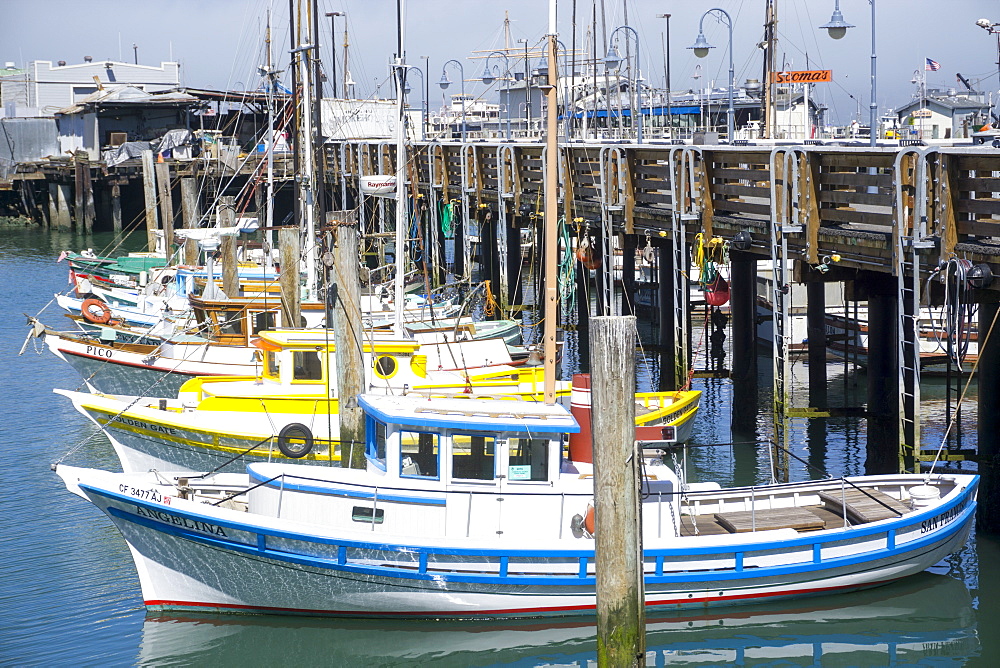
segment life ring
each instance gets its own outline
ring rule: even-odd
[[[281,429],[277,438],[277,445],[282,454],[289,458],[298,459],[306,456],[312,449],[314,442],[314,438],[309,428],[302,424],[298,423],[291,423]]]
[[[588,505],[584,520],[584,528],[588,534],[592,536],[596,535],[595,524],[595,507],[589,503]]]
[[[84,318],[90,322],[96,324],[108,324],[112,316],[111,310],[105,302],[95,298],[88,298],[83,301],[81,305],[81,312]]]

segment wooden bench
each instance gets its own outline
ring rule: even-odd
[[[846,514],[849,521],[853,524],[860,524],[898,517],[912,510],[906,504],[884,493],[874,490],[860,490],[851,488],[846,490],[843,494],[839,492],[823,492],[818,495],[824,503],[825,507],[841,516],[844,516],[844,502],[846,502]]]
[[[824,520],[805,508],[792,507],[773,509],[759,509],[755,511],[740,511],[715,514],[715,520],[731,533],[735,533],[790,528],[800,531],[820,530],[826,526]]]

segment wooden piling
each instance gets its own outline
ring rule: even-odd
[[[358,269],[359,247],[359,232],[357,211],[334,211],[327,214],[332,227],[333,255],[332,277],[328,282],[328,300],[333,302],[333,325],[336,349],[337,385],[340,432],[341,464],[346,467],[362,469],[367,465],[364,454],[365,434],[365,422],[364,413],[357,403],[357,398],[364,390],[364,366],[362,354],[362,335],[360,280]]]
[[[153,155],[152,150],[146,150],[141,153],[145,209],[145,216],[147,236],[147,251],[154,252],[157,246],[157,233],[158,228],[157,207],[157,201]]]
[[[164,249],[168,256],[171,254],[174,241],[173,228],[174,213],[170,172],[170,165],[166,163],[156,163],[155,166],[157,190],[164,238]]]
[[[807,296],[807,334],[809,401],[811,406],[820,410],[826,410],[828,401],[827,396],[827,370],[826,359],[827,353],[825,320],[826,316],[825,283],[817,281],[810,281],[806,283]]]
[[[623,239],[623,251],[621,313],[625,315],[634,315],[636,311],[635,306],[636,283],[635,278],[635,266],[637,243],[637,237],[633,234],[624,234]]]
[[[731,254],[730,307],[732,322],[732,371],[733,393],[731,424],[735,440],[755,439],[758,407],[756,337],[756,260],[752,254],[733,250]]]
[[[676,359],[674,335],[673,310],[674,269],[672,241],[654,240],[654,245],[657,249],[658,261],[657,294],[660,354],[660,368],[658,389],[662,391],[673,391],[679,389],[675,375]]]
[[[111,187],[111,214],[113,231],[117,234],[122,231],[121,192],[119,183],[114,183]]]
[[[887,474],[899,472],[900,465],[899,450],[899,428],[898,411],[899,389],[897,361],[897,304],[895,291],[873,280],[868,309],[869,321],[867,391],[867,449],[866,474]]]
[[[279,229],[278,238],[280,257],[280,273],[279,280],[282,296],[282,327],[301,327],[301,295],[299,267],[300,263],[300,254],[299,229],[291,227]]]
[[[197,182],[193,177],[185,177],[180,179],[182,223],[184,227],[190,229],[198,227],[200,220],[200,213]],[[199,249],[196,241],[188,240],[184,246],[184,263],[192,266],[198,264]]]
[[[77,158],[75,163],[76,217],[78,229],[86,233],[91,233],[96,216],[89,158]]]
[[[237,249],[237,240],[235,235],[224,235],[221,240],[222,272],[222,290],[229,297],[235,297],[240,294],[238,274]],[[235,225],[235,197],[229,196],[220,197],[218,208],[218,221],[220,227],[231,227]]]
[[[645,643],[644,589],[642,567],[641,514],[639,500],[639,457],[635,456],[634,414],[636,317],[632,316],[600,316],[592,319],[592,422],[595,494],[597,618],[598,666],[627,666],[644,665]]]
[[[979,354],[976,378],[978,389],[978,472],[981,478],[977,515],[977,529],[994,534],[1000,532],[1000,317],[1000,304],[992,300],[988,302],[981,301],[979,305]]]

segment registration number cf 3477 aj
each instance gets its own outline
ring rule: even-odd
[[[147,489],[136,488],[125,484],[119,484],[119,492],[125,495],[131,496],[143,500],[170,505],[170,496],[165,496],[155,489],[151,488]]]

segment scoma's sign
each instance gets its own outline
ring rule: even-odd
[[[809,83],[832,82],[832,70],[811,70],[809,71],[790,71],[774,72],[772,75],[773,83]]]

